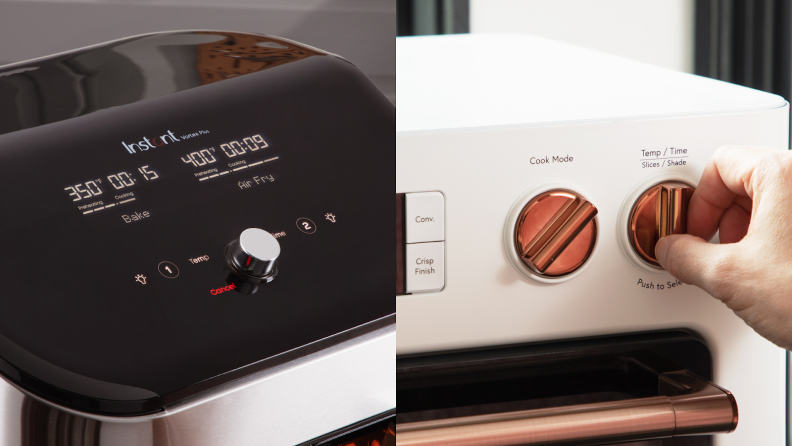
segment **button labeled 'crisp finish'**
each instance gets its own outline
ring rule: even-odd
[[[444,286],[444,242],[435,242],[431,243],[426,243],[410,244],[406,245],[405,269],[406,283],[406,290],[408,293],[429,292],[440,291]]]
[[[405,194],[405,216],[406,244],[427,242],[444,241],[444,196],[439,192],[425,192],[421,193],[411,193]]]

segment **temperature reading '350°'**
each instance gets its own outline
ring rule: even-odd
[[[103,192],[97,183],[101,183],[101,179],[94,179],[96,180],[89,181],[64,188],[64,190],[70,191],[69,196],[74,197],[72,201],[78,201],[103,194],[101,193]]]

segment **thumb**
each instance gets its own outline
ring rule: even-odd
[[[720,266],[724,264],[724,260],[729,251],[728,246],[711,244],[698,237],[686,234],[681,235],[671,235],[660,239],[656,244],[655,253],[658,263],[674,277],[687,284],[698,286],[714,296],[722,299],[727,296],[720,296],[718,290],[728,289],[728,285],[724,282],[729,280],[729,275],[723,275]]]

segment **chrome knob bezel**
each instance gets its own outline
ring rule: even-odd
[[[233,241],[227,246],[225,254],[228,265],[235,274],[248,281],[259,283],[272,281],[278,273],[278,258],[280,254],[280,246],[276,238],[268,232],[258,228],[249,228],[241,233],[239,239]]]

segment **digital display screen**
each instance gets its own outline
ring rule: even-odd
[[[202,182],[226,175],[233,175],[246,169],[262,168],[267,163],[271,163],[281,158],[268,152],[269,145],[260,133],[204,148],[194,150],[182,155],[183,150],[178,153],[184,168],[189,169],[196,182]],[[69,199],[77,204],[77,209],[86,215],[136,201],[138,197],[134,193],[138,185],[155,182],[159,179],[162,166],[146,164],[141,166],[131,166],[129,169],[98,176],[86,181],[64,187]],[[135,153],[182,141],[189,138],[209,134],[208,130],[179,137],[169,130],[167,135],[152,139],[144,138],[141,142],[134,144],[121,143],[130,153]],[[240,181],[238,186],[242,189],[256,185],[275,182],[274,175],[262,173]]]

